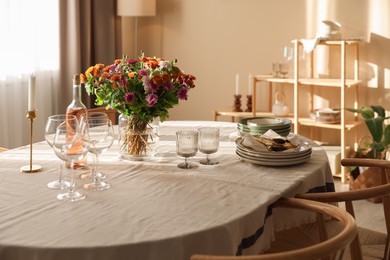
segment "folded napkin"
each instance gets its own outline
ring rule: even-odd
[[[296,146],[296,148],[284,150],[279,152],[295,152],[300,150],[300,142],[298,137],[294,134],[290,133],[287,137],[281,136],[277,133],[271,129],[268,130],[268,131],[264,133],[261,137],[269,139],[274,139],[276,138],[290,141],[290,142]],[[241,140],[238,140],[238,143],[243,146],[247,148],[252,149],[256,151],[268,151],[267,147],[263,144],[259,142],[251,135],[244,135]]]
[[[301,39],[301,41],[303,45],[304,51],[307,53],[309,53],[314,50],[314,49],[320,40],[320,38],[318,37],[316,37],[312,39]]]

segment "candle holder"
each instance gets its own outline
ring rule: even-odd
[[[33,165],[32,162],[32,148],[33,126],[33,122],[36,117],[36,110],[32,110],[34,111],[28,111],[26,117],[27,118],[29,119],[30,125],[30,164],[22,167],[21,166],[20,171],[23,173],[35,173],[41,171],[42,171],[42,166],[38,165]]]
[[[247,95],[246,98],[247,96],[247,101],[246,106],[247,104],[247,110],[246,108],[245,112],[252,112],[252,95]]]
[[[242,112],[241,105],[241,95],[234,95],[234,101],[233,112]]]

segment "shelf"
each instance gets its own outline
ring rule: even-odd
[[[217,121],[218,117],[221,116],[228,116],[232,117],[232,123],[234,120],[234,118],[246,118],[253,117],[253,112],[236,112],[230,111],[233,109],[231,108],[224,108],[222,109],[218,109],[214,111],[214,115],[215,119],[213,120]],[[257,111],[255,114],[256,117],[275,117],[275,115],[271,112],[267,112]],[[293,123],[294,116],[291,112],[288,116],[280,117],[290,119]]]
[[[318,78],[317,78],[301,78],[303,79],[298,79],[298,83],[301,85],[326,86],[324,87],[341,87],[342,85],[341,79]],[[254,76],[254,80],[257,82],[261,81],[273,83],[277,83],[294,84],[294,79],[290,78],[276,78],[270,75],[256,75],[258,76]],[[345,83],[345,86],[349,87],[357,85],[361,83],[361,80],[355,80],[347,79]]]
[[[314,78],[312,79],[299,79],[298,82],[299,84],[304,85],[313,85],[317,86],[334,87],[340,87],[342,86],[341,79],[336,79],[318,78]],[[347,79],[345,82],[345,86],[349,87],[357,85],[362,82],[359,80],[353,80]]]
[[[351,45],[357,45],[363,41],[364,39],[360,37],[356,38],[342,39],[336,39],[332,40],[320,39],[317,43],[317,45],[340,45],[346,43],[344,44]],[[298,40],[299,45],[303,45],[303,44],[302,40]],[[295,40],[291,41],[294,42]]]
[[[338,123],[332,123],[316,122],[308,118],[299,118],[298,123],[299,121],[299,124],[304,126],[319,127],[323,128],[340,130],[342,129],[342,125]],[[362,124],[364,122],[360,120],[361,121],[353,121],[346,123],[344,127],[345,127],[346,130],[350,130]]]
[[[278,78],[274,77],[271,75],[258,75],[254,76],[254,82],[262,81],[276,83],[283,83],[292,84],[294,83],[294,79],[290,78]]]

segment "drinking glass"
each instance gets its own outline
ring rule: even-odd
[[[70,184],[68,188],[68,192],[59,194],[57,195],[57,199],[72,202],[81,200],[85,198],[85,195],[79,192],[75,191],[74,164],[86,155],[88,151],[82,136],[88,133],[84,132],[81,132],[77,118],[68,118],[65,122],[61,123],[57,128],[54,139],[53,146],[55,152],[58,157],[62,160],[66,162],[70,163]]]
[[[191,169],[199,167],[197,166],[199,165],[189,162],[188,163],[188,158],[196,155],[198,148],[198,132],[196,131],[188,130],[184,130],[182,131],[177,131],[176,134],[177,139],[176,140],[176,148],[177,154],[185,159],[185,162],[181,163],[180,162],[177,166],[180,168],[185,169]]]
[[[114,132],[111,120],[107,118],[102,117],[98,118],[91,115],[86,115],[82,120],[80,124],[82,131],[88,133],[83,137],[86,144],[88,151],[93,154],[94,160],[93,169],[92,167],[91,176],[92,182],[84,185],[84,188],[90,190],[104,190],[110,188],[111,185],[109,183],[101,181],[100,175],[101,177],[103,174],[98,174],[99,155],[109,149],[113,143],[114,139]]]
[[[287,62],[282,62],[278,65],[280,65],[279,71],[282,76],[282,78],[286,78],[289,71],[289,66]]]
[[[214,160],[210,160],[209,155],[209,154],[216,153],[218,149],[219,145],[219,129],[215,127],[203,127],[198,129],[199,135],[199,142],[198,147],[200,152],[206,154],[206,158],[201,160],[200,161],[201,164],[206,165],[213,165],[218,164],[218,161]]]
[[[107,113],[101,112],[89,112],[82,114],[80,117],[80,122],[79,120],[80,125],[82,124],[86,117],[87,115],[89,119],[89,120],[96,119],[104,119],[108,120],[108,116]],[[80,174],[79,176],[81,179],[85,179],[89,177],[92,179],[92,171],[88,172],[85,172]],[[108,176],[105,174],[100,172],[96,172],[97,177],[101,180],[105,179]]]
[[[67,117],[68,116],[64,114],[60,114],[58,115],[53,115],[48,117],[45,128],[45,139],[48,144],[53,148],[53,144],[56,131],[57,127],[62,123],[66,121]],[[58,190],[65,189],[69,186],[69,182],[64,180],[63,175],[63,169],[62,164],[60,164],[59,171],[59,179],[48,183],[47,186],[48,188]],[[73,118],[77,118],[74,116],[69,114],[68,118],[72,119]]]
[[[289,62],[292,61],[294,54],[294,48],[289,46],[285,46],[283,49],[283,57],[285,62]]]
[[[273,76],[276,77],[278,77],[279,76],[280,68],[279,62],[273,62],[272,65]]]

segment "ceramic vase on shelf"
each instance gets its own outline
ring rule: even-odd
[[[119,140],[120,152],[123,158],[131,160],[135,160],[139,161],[153,158],[157,154],[158,150],[158,121],[156,124],[157,119],[153,122],[146,122],[141,120],[136,116],[126,116],[122,114],[118,117],[119,133]]]

